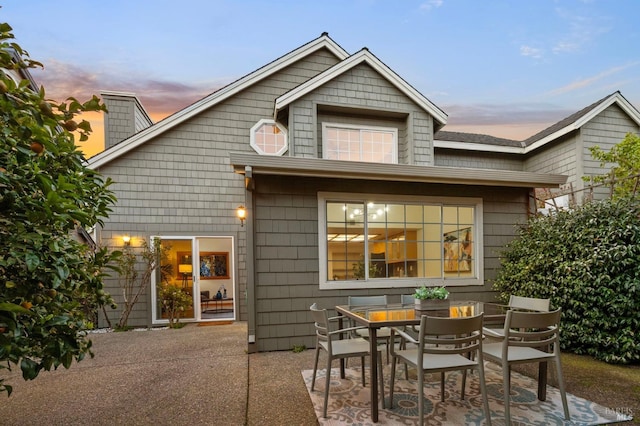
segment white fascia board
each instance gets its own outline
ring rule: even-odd
[[[530,145],[525,148],[525,154],[534,151],[539,148],[556,139],[576,129],[575,123],[572,124],[563,128],[544,138],[537,141]]]
[[[525,154],[535,150],[556,139],[572,131],[580,128],[615,103],[627,114],[636,124],[640,126],[640,113],[623,97],[617,92],[616,92],[591,111],[576,121],[546,137],[537,141],[529,146],[525,148]]]
[[[238,80],[226,86],[155,124],[106,150],[88,159],[88,168],[96,169],[102,166],[181,123],[188,119],[236,94],[245,88],[277,72],[313,52],[325,47],[341,60],[348,58],[348,53],[326,35],[324,35],[285,55]]]
[[[524,148],[507,146],[496,145],[480,144],[461,142],[450,141],[434,140],[434,148],[444,148],[460,150],[471,151],[493,152],[498,153],[518,154],[522,154],[526,151]]]
[[[444,125],[447,121],[447,115],[439,108],[402,79],[367,50],[364,49],[339,63],[320,74],[281,96],[276,99],[274,109],[274,117],[276,117],[278,112],[289,104],[320,87],[345,72],[359,64],[365,62],[416,103],[433,116],[436,120]]]

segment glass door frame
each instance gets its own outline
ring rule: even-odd
[[[214,318],[202,318],[201,284],[199,271],[200,267],[199,262],[201,242],[208,239],[224,239],[229,240],[228,264],[227,268],[230,281],[230,286],[231,294],[235,295],[236,290],[235,265],[235,238],[229,235],[221,236],[194,236],[172,235],[151,235],[150,242],[157,238],[164,240],[175,240],[190,241],[192,265],[191,288],[192,297],[193,317],[185,318],[180,319],[184,322],[209,322],[219,320]],[[152,324],[156,325],[163,324],[168,324],[168,319],[159,318],[159,308],[157,286],[159,275],[159,269],[152,275],[150,292],[151,306],[151,312]],[[237,316],[236,302],[236,298],[232,296],[233,316],[225,320],[235,320]],[[176,269],[180,265],[176,262]],[[176,261],[178,252],[176,250]]]

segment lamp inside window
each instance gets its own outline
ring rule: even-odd
[[[182,283],[182,287],[188,287],[188,280],[193,272],[193,268],[191,258],[191,256],[184,256],[180,261],[178,268],[178,272],[183,276]]]

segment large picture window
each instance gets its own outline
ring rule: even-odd
[[[327,159],[349,161],[356,161],[397,164],[397,129],[393,128],[371,127],[365,128],[339,124],[323,123],[323,157]]]
[[[415,282],[452,285],[461,284],[482,284],[481,247],[480,243],[482,204],[480,199],[412,197],[408,200],[396,197],[379,197],[368,195],[323,193],[319,195],[319,203],[321,259],[321,288],[352,288],[408,286],[407,280]]]

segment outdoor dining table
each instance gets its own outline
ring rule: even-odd
[[[448,301],[443,307],[425,310],[417,310],[413,304],[406,304],[394,303],[385,305],[367,306],[360,306],[338,305],[334,307],[340,318],[340,328],[342,328],[342,318],[349,318],[359,325],[367,327],[369,331],[370,355],[370,384],[371,414],[373,422],[378,422],[378,388],[374,385],[378,380],[378,372],[377,331],[383,327],[400,327],[420,324],[421,316],[425,315],[434,316],[455,317],[474,316],[484,311],[484,325],[503,324],[508,306],[492,303],[473,301]],[[546,399],[546,363],[539,367],[538,399],[542,400]],[[344,360],[341,360],[340,367],[341,378],[345,378],[345,369]]]

